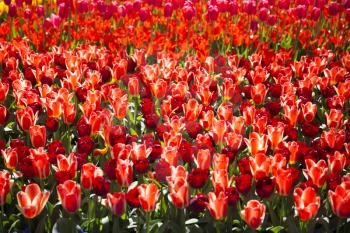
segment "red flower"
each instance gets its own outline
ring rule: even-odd
[[[126,197],[125,193],[121,192],[116,192],[112,194],[110,193],[107,194],[107,206],[111,209],[112,213],[118,216],[122,215],[125,211],[126,207]]]
[[[239,192],[243,194],[248,193],[250,191],[251,187],[252,176],[249,174],[243,174],[236,177],[236,187]]]
[[[217,220],[221,220],[225,218],[227,213],[228,199],[224,192],[220,192],[217,196],[215,193],[209,191],[208,196],[209,201],[207,205],[211,215]]]
[[[6,106],[0,104],[0,126],[5,124],[7,118],[8,112]]]
[[[13,182],[13,181],[11,178],[11,177],[10,173],[5,170],[4,171],[0,171],[0,206],[4,205],[6,201],[7,194],[10,192]]]
[[[129,205],[133,208],[137,208],[141,206],[139,199],[140,193],[139,189],[140,188],[136,187],[131,189],[126,193],[126,200]]]
[[[80,207],[81,203],[81,190],[80,185],[75,182],[71,180],[66,180],[63,184],[59,184],[57,187],[57,191],[60,202],[61,200],[62,205],[67,212],[72,213],[76,212]]]
[[[262,198],[269,198],[273,192],[275,187],[275,183],[274,179],[273,179],[269,177],[264,177],[263,179],[257,180],[255,188],[258,195]]]
[[[205,210],[209,201],[208,197],[204,194],[200,193],[201,194],[196,194],[195,197],[192,198],[190,202],[190,209],[194,212],[201,212]]]
[[[25,131],[29,130],[30,126],[34,126],[37,119],[37,115],[34,115],[32,108],[28,107],[24,108],[26,109],[20,109],[16,111],[16,120],[19,125],[23,131]]]
[[[203,187],[207,181],[209,176],[209,172],[208,170],[204,170],[200,168],[195,168],[189,173],[188,177],[188,181],[191,187],[197,189],[199,189]]]
[[[32,125],[29,130],[31,142],[34,147],[40,147],[45,146],[46,142],[46,130],[45,126],[36,125]]]
[[[316,215],[320,206],[320,197],[318,197],[316,192],[314,188],[310,187],[307,187],[307,188],[303,190],[300,188],[296,188],[294,191],[293,197],[299,217],[300,217],[301,221],[307,221]]]
[[[256,200],[250,200],[244,208],[240,213],[243,220],[251,227],[255,229],[259,227],[262,223],[264,221],[265,215],[266,206],[258,201]]]
[[[47,202],[49,198],[50,194],[50,192],[46,191],[41,191],[39,186],[35,183],[32,183],[24,187],[24,191],[19,191],[17,194],[17,199],[19,207],[24,217],[31,219],[35,217],[40,214]]]
[[[159,197],[160,193],[157,186],[156,185],[151,183],[152,184],[140,184],[142,185],[138,186],[139,194],[139,200],[141,205],[144,210],[144,211],[149,212],[154,210]]]
[[[349,186],[347,183],[343,182],[340,186],[339,184],[334,191],[329,190],[328,193],[328,198],[331,204],[332,209],[335,214],[339,217],[342,218],[346,218],[350,216],[350,191]]]

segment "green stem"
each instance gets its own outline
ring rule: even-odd
[[[120,224],[119,220],[120,221],[118,216],[114,215],[113,216],[113,231],[111,232],[116,233],[120,232]]]
[[[150,217],[151,213],[149,212],[147,212],[146,215],[146,233],[149,233],[150,231],[150,227],[149,229],[150,223]]]
[[[4,209],[4,205],[1,205],[1,209],[0,224],[0,232],[3,233],[5,232],[4,227],[4,223],[3,225],[4,220],[4,216],[5,214]]]

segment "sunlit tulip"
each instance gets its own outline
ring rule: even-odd
[[[84,163],[81,169],[81,177],[80,182],[84,189],[91,189],[93,185],[94,179],[97,177],[101,177],[103,176],[103,172],[101,168],[98,167],[91,163]]]
[[[187,182],[185,178],[181,177],[178,177],[173,180],[174,181],[170,180],[168,181],[169,189],[169,198],[172,203],[178,208],[185,208],[189,205],[190,197],[189,187]]]
[[[317,110],[317,106],[311,102],[307,102],[306,104],[301,104],[302,114],[303,118],[308,122],[314,121],[313,120],[316,114]]]
[[[307,188],[303,190],[300,188],[296,188],[294,191],[293,197],[299,217],[302,221],[307,221],[309,220],[316,215],[320,206],[320,198],[317,194],[314,188],[310,187],[307,187]]]
[[[119,185],[123,187],[127,187],[131,184],[133,180],[133,175],[132,164],[133,163],[128,160],[117,159],[117,166],[115,171],[116,173],[116,179]]]
[[[9,169],[13,170],[16,169],[18,162],[18,158],[17,149],[15,148],[8,148],[10,149],[2,150],[1,153],[4,159],[5,166]]]
[[[122,215],[125,211],[126,207],[126,198],[125,193],[121,192],[116,192],[112,193],[108,193],[107,196],[107,200],[106,202],[108,207],[109,207],[113,214],[117,215],[118,216]]]
[[[9,193],[13,184],[13,179],[12,181],[11,176],[9,172],[5,170],[1,170],[3,171],[0,171],[0,206],[4,205],[6,201],[7,194]]]
[[[24,217],[31,219],[39,215],[45,206],[48,200],[50,195],[50,191],[41,191],[39,185],[35,183],[32,183],[24,187],[23,191],[19,191],[17,194],[17,199],[19,207]]]
[[[30,149],[30,158],[32,161],[32,165],[34,169],[36,177],[41,178],[39,179],[44,179],[48,177],[50,173],[50,164],[48,155],[46,151],[41,147],[37,149]]]
[[[74,181],[70,180],[66,180],[63,184],[59,184],[57,187],[57,191],[60,202],[61,200],[62,205],[67,212],[72,213],[76,212],[80,207],[81,203],[81,189],[79,184]]]
[[[306,169],[303,170],[304,175],[307,179],[311,179],[312,183],[318,187],[322,187],[326,179],[328,168],[326,161],[322,160],[319,160],[316,164],[313,160],[309,159],[305,159]]]
[[[207,149],[202,149],[197,152],[197,156],[195,160],[194,160],[198,168],[205,170],[209,170],[210,167],[211,157],[210,151]]]
[[[183,104],[183,110],[186,120],[191,121],[192,121],[196,120],[201,112],[202,108],[202,105],[197,103],[198,102],[194,99],[190,99],[186,104]]]
[[[160,193],[158,188],[156,185],[151,183],[152,184],[140,184],[142,185],[138,186],[139,194],[139,199],[141,206],[144,210],[144,211],[149,212],[155,210],[156,204],[158,200]]]
[[[259,227],[263,222],[265,217],[265,214],[266,206],[258,201],[259,200],[250,200],[244,208],[240,213],[240,214],[242,218],[250,227],[255,229]]]
[[[267,149],[268,145],[268,139],[267,135],[263,134],[264,135],[259,135],[258,133],[254,132],[252,134],[251,132],[249,139],[245,138],[244,139],[244,140],[252,155],[254,156],[259,153],[265,153]]]
[[[328,198],[330,202],[332,210],[338,217],[342,218],[346,218],[350,216],[350,191],[349,186],[344,183],[341,183],[343,184],[337,186],[335,190],[336,191],[329,190],[328,193]]]
[[[249,158],[251,171],[255,179],[260,179],[264,177],[268,176],[271,169],[271,158],[262,153],[258,153],[260,154],[255,155],[255,157],[251,157]]]
[[[291,190],[293,183],[293,176],[292,172],[294,172],[290,169],[286,169],[278,168],[276,172],[275,179],[276,179],[277,191],[280,195],[287,196],[288,196]]]
[[[46,142],[46,130],[45,126],[35,125],[34,125],[30,127],[29,130],[31,142],[34,148],[35,147],[41,147],[45,146]]]
[[[16,120],[19,125],[23,131],[28,131],[31,126],[35,125],[37,119],[37,115],[35,115],[32,109],[33,108],[27,107],[24,109],[20,109],[16,111]]]
[[[217,196],[214,192],[209,192],[208,195],[209,203],[208,201],[207,208],[208,208],[210,213],[214,219],[219,220],[221,220],[225,218],[227,214],[228,204],[228,199],[224,192],[220,192]]]

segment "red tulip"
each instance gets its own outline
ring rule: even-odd
[[[9,89],[9,85],[7,83],[0,81],[0,102],[2,102],[6,99]]]
[[[0,104],[0,126],[5,124],[7,118],[8,112],[6,106]]]
[[[107,206],[111,209],[112,213],[118,216],[122,215],[125,211],[126,207],[126,197],[125,193],[121,192],[116,192],[112,194],[110,193],[107,194]]]
[[[32,125],[29,130],[31,142],[34,147],[41,147],[45,146],[46,142],[46,130],[45,126],[36,125]]]
[[[185,208],[189,205],[190,195],[188,183],[187,184],[186,178],[182,177],[178,177],[173,180],[168,179],[169,193],[169,198],[172,203],[178,208]]]
[[[221,220],[225,218],[227,213],[228,203],[228,197],[223,193],[225,192],[221,192],[217,195],[213,192],[209,192],[208,195],[209,203],[208,201],[207,208],[208,208],[211,215],[217,220]]]
[[[194,121],[198,119],[198,117],[202,110],[202,105],[198,103],[195,99],[191,99],[187,101],[188,102],[182,105],[183,109],[183,112],[187,121]],[[203,127],[205,128],[204,125]]]
[[[240,213],[243,220],[251,227],[255,229],[259,227],[263,222],[265,217],[265,214],[266,206],[258,201],[259,200],[250,200],[244,208]]]
[[[157,79],[157,81],[150,83],[150,87],[152,94],[155,98],[160,99],[164,97],[166,93],[167,89],[167,82],[165,80],[161,79]]]
[[[318,163],[316,163],[311,159],[306,159],[305,163],[306,165],[306,169],[303,170],[304,175],[307,179],[311,179],[312,183],[318,187],[318,188],[322,187],[326,179],[328,168],[326,161],[322,160],[318,161]]]
[[[244,140],[252,155],[254,156],[260,152],[265,153],[268,147],[268,139],[267,135],[263,134],[264,135],[259,135],[258,133],[254,132],[252,134],[251,132],[249,139],[245,138],[244,139]]]
[[[262,153],[258,153],[254,158],[252,157],[248,158],[250,159],[250,164],[251,172],[253,175],[256,180],[257,178],[257,180],[262,178],[268,176],[271,169],[271,158]]]
[[[142,184],[138,187],[139,193],[139,200],[141,205],[144,210],[144,211],[149,212],[154,210],[156,206],[156,203],[158,200],[160,193],[157,186],[156,185],[151,183],[152,184]]]
[[[91,189],[93,185],[95,178],[100,176],[101,177],[103,176],[103,172],[101,168],[98,167],[91,163],[87,163],[83,165],[81,171],[81,184],[84,188],[85,189]]]
[[[5,165],[8,169],[15,170],[17,166],[18,162],[18,157],[17,150],[18,149],[15,148],[11,149],[1,150]]]
[[[62,110],[63,108],[63,119],[64,123],[69,124],[67,125],[73,124],[76,116],[76,104],[74,103],[65,102],[63,105]]]
[[[49,199],[50,193],[49,191],[41,191],[39,186],[35,183],[32,183],[24,187],[24,191],[19,191],[17,194],[17,199],[19,207],[24,217],[31,219],[35,217],[40,214]]]
[[[13,184],[13,179],[12,181],[10,173],[5,170],[1,171],[0,172],[0,206],[4,205],[5,204],[7,195],[10,191]]]
[[[210,166],[210,157],[211,159],[210,151],[207,149],[200,149],[197,153],[197,158],[194,160],[198,168],[205,170],[209,170]]]
[[[272,125],[267,126],[268,139],[270,140],[272,149],[273,149],[277,148],[281,141],[282,142],[283,140],[284,126],[283,124],[279,124],[275,127],[271,126]]]
[[[28,131],[31,126],[35,125],[37,119],[37,115],[34,115],[34,113],[31,107],[25,107],[27,108],[17,110],[16,113],[16,120],[19,125],[23,131]]]
[[[330,202],[333,211],[338,217],[342,218],[346,218],[350,216],[350,190],[349,185],[347,185],[343,182],[342,184],[337,186],[334,191],[330,190],[328,192],[328,198]]]
[[[58,183],[62,183],[66,180],[63,180],[59,177],[66,177],[66,179],[72,179],[75,177],[78,166],[78,162],[75,153],[71,153],[68,157],[68,158],[61,154],[58,154],[57,157],[57,167],[54,167],[55,171],[56,169],[55,177]]]
[[[63,184],[59,184],[57,187],[57,191],[60,202],[61,200],[62,205],[67,212],[72,213],[76,212],[80,207],[81,203],[81,189],[79,184],[74,181],[70,180],[66,180]]]
[[[261,83],[258,84],[253,86],[252,85],[251,91],[251,95],[253,100],[255,104],[262,104],[265,100],[266,95],[267,93],[267,89],[265,85]]]
[[[328,155],[328,163],[330,172],[332,176],[336,176],[340,175],[345,166],[346,162],[346,156],[338,151],[337,151],[332,155]]]
[[[305,104],[301,104],[302,114],[302,115],[305,120],[305,121],[309,122],[313,121],[313,120],[315,116],[317,111],[317,107],[316,104],[312,104],[312,102],[308,102]]]
[[[128,159],[126,160],[119,159],[117,160],[116,175],[116,179],[119,185],[123,187],[127,187],[131,184],[133,180],[133,176],[132,163]]]
[[[320,206],[320,197],[318,197],[316,192],[314,188],[310,187],[307,187],[304,191],[300,188],[296,188],[294,191],[293,197],[299,217],[300,217],[301,221],[307,221],[316,215]]]
[[[134,77],[131,77],[128,82],[128,89],[130,93],[131,96],[137,96],[139,93],[139,82],[138,78]]]
[[[293,177],[292,172],[294,172],[290,169],[288,169],[278,168],[276,172],[276,177],[277,191],[280,195],[287,196],[288,196],[292,187],[293,183]]]
[[[39,179],[44,179],[48,177],[50,173],[50,167],[49,158],[47,152],[41,147],[37,149],[30,149],[30,158],[32,162],[33,167],[35,172],[36,177],[41,178]]]
[[[337,128],[342,125],[343,116],[342,110],[332,109],[331,109],[329,113],[325,113],[326,118],[327,122],[327,126],[330,128]]]

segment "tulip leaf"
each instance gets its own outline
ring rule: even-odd
[[[270,228],[267,230],[274,232],[272,233],[277,233],[281,231],[282,230],[284,230],[284,227],[280,226],[276,226],[271,228]]]

